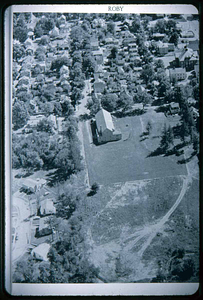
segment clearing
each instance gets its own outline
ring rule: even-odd
[[[186,168],[184,164],[181,165],[176,162],[182,158],[172,155],[166,157],[162,155],[150,156],[151,153],[158,148],[160,140],[160,136],[164,123],[169,124],[169,121],[163,113],[157,113],[153,110],[149,110],[148,112],[140,116],[127,117],[116,119],[114,121],[116,128],[120,129],[122,133],[122,140],[114,142],[110,142],[102,145],[97,146],[92,143],[92,139],[90,126],[88,122],[83,123],[83,136],[85,155],[88,171],[89,180],[91,185],[95,182],[101,185],[106,185],[114,183],[156,178],[165,176],[186,175]],[[148,120],[152,121],[152,133],[148,136],[142,136]],[[170,121],[171,125],[173,126],[174,121]]]

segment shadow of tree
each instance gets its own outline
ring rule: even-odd
[[[142,109],[133,109],[135,110],[127,111],[118,111],[111,114],[118,118],[120,118],[128,116],[138,116],[144,114],[146,111]]]
[[[47,179],[47,185],[51,187],[57,182],[61,182],[65,181],[69,178],[72,173],[73,172],[67,172],[67,171],[66,169],[65,173],[63,169],[58,169],[53,172],[50,172],[50,173],[46,175]]]
[[[89,114],[85,113],[83,115],[82,113],[79,117],[79,121],[86,121],[91,119],[91,116]]]
[[[196,151],[193,151],[190,156],[191,157],[189,157],[186,159],[182,159],[177,162],[178,164],[182,164],[187,163],[197,154]]]
[[[181,143],[177,145],[173,146],[173,148],[167,149],[165,149],[159,146],[156,150],[152,151],[147,157],[150,157],[162,155],[167,156],[174,155],[178,156],[183,155],[184,151],[184,150],[180,148],[182,148],[187,144],[183,142],[184,143]]]

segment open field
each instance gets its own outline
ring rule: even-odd
[[[139,255],[139,251],[146,242],[152,228],[162,220],[177,200],[183,187],[183,176],[177,176],[127,183],[121,183],[110,186],[101,187],[98,194],[88,199],[86,203],[86,222],[85,229],[87,233],[87,242],[90,248],[90,256],[94,264],[100,268],[100,274],[109,282],[130,282],[142,280],[149,281],[156,275],[157,269],[157,258],[156,253],[159,253],[159,258],[164,259],[165,252],[171,247],[184,246],[197,226],[198,220],[198,185],[197,181],[193,182],[184,195],[181,203],[170,217],[158,230],[158,234],[152,240],[141,257]],[[193,236],[185,249],[189,249],[194,252],[198,245],[198,231]],[[186,222],[190,222],[191,230],[187,238],[187,227],[185,230],[179,222],[178,213],[185,218]],[[195,207],[192,208],[190,204],[192,194]]]
[[[153,111],[145,114],[141,116],[127,117],[114,120],[116,128],[120,129],[122,133],[122,140],[101,145],[95,146],[92,142],[91,132],[89,123],[83,125],[83,132],[84,146],[90,184],[96,182],[101,185],[105,185],[113,183],[124,182],[145,179],[157,178],[167,176],[183,175],[186,174],[186,170],[185,165],[177,164],[177,161],[181,159],[181,157],[177,158],[174,154],[166,157],[161,155],[157,156],[149,156],[151,152],[155,150],[159,146],[160,136],[164,123],[169,123],[169,122],[163,113],[157,113]],[[152,121],[153,130],[151,135],[146,139],[142,139],[141,136],[145,129],[146,124],[149,119]]]

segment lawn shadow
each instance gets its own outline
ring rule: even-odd
[[[149,138],[149,133],[150,132],[146,131],[141,134],[140,135],[140,142],[141,142]]]
[[[96,134],[97,129],[96,125],[96,121],[92,120],[90,123],[91,130],[93,143],[97,146],[99,145],[97,138],[97,132]]]
[[[186,160],[185,158],[178,161],[177,163],[179,164],[183,164],[187,163],[197,154],[196,151],[193,151],[190,156],[190,158],[189,156]]]
[[[46,175],[47,179],[47,184],[50,188],[51,187],[57,182],[61,182],[65,181],[69,178],[72,173],[71,172],[67,173],[69,172],[64,173],[64,171],[60,169],[58,169],[54,171],[49,173]]]
[[[156,150],[152,151],[147,157],[152,157],[161,155],[168,156],[173,155],[180,156],[184,154],[184,150],[182,149],[185,145],[184,141],[183,143],[181,143],[177,145],[176,145],[169,149],[165,149],[159,146]]]
[[[138,116],[144,114],[146,111],[142,109],[133,109],[135,110],[125,111],[117,111],[111,114],[114,116],[118,118],[122,118],[128,116]]]

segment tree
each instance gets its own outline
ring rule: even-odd
[[[38,46],[35,52],[35,59],[37,59],[39,61],[44,61],[46,57],[45,52],[45,48],[42,46],[39,47]]]
[[[146,129],[146,131],[148,135],[151,133],[152,128],[152,124],[150,120],[147,122]]]
[[[133,104],[133,97],[126,93],[126,91],[122,91],[124,92],[121,92],[119,98],[117,102],[117,107],[118,109],[121,108],[123,109],[123,111],[127,110],[131,108]]]
[[[167,132],[167,137],[169,145],[173,145],[174,143],[174,136],[172,127],[169,125]]]
[[[100,102],[98,98],[93,96],[92,99],[88,99],[86,106],[86,108],[90,110],[90,114],[93,118],[96,114],[101,108]]]
[[[164,74],[166,73],[164,73],[160,81],[158,88],[158,97],[165,97],[167,93],[169,93],[171,89],[171,84],[169,78]]]
[[[146,105],[151,103],[152,102],[152,98],[151,94],[150,94],[145,90],[142,92],[141,93],[140,97],[141,96],[140,100],[143,105],[143,111]]]
[[[60,69],[63,65],[68,66],[70,66],[70,61],[67,56],[64,55],[64,56],[59,57],[52,61],[51,68],[49,69],[54,70],[56,70],[58,73],[60,70]]]
[[[87,78],[88,78],[94,74],[94,69],[95,71],[96,65],[97,65],[95,60],[93,56],[89,53],[87,54],[83,57],[82,69],[86,77]]]
[[[12,121],[14,128],[14,130],[16,130],[23,127],[26,123],[29,118],[29,114],[26,105],[21,101],[16,101],[13,106],[12,111]]]
[[[43,35],[47,35],[51,29],[52,30],[54,28],[55,24],[54,20],[51,18],[43,17],[45,18],[40,18],[37,22],[34,29],[34,33],[37,38],[43,36]]]
[[[22,43],[25,42],[28,36],[27,34],[28,32],[27,25],[25,21],[24,15],[22,14],[21,14],[18,19],[16,25],[17,26],[13,26],[13,38],[18,40]]]
[[[140,18],[137,16],[136,15],[132,23],[131,28],[130,28],[132,32],[136,33],[140,31],[141,27],[141,25]]]
[[[157,21],[154,27],[155,32],[161,33],[165,33],[166,29],[166,25],[167,23],[164,19],[161,19],[157,20]]]
[[[48,133],[51,134],[53,133],[53,129],[54,123],[46,118],[44,118],[38,122],[37,126],[36,130],[37,128],[37,131],[43,131]]]
[[[179,34],[177,32],[173,32],[170,37],[169,42],[169,43],[173,43],[176,47],[178,44],[179,38]]]
[[[117,105],[118,97],[116,94],[112,93],[108,93],[108,94],[103,95],[101,99],[101,104],[103,108],[110,112],[114,111]]]
[[[118,48],[114,46],[111,50],[111,57],[114,59],[116,59],[118,51]]]
[[[112,21],[111,21],[107,23],[107,31],[111,33],[113,36],[115,33],[115,23]]]
[[[143,70],[141,72],[141,76],[145,82],[147,85],[149,81],[152,81],[155,73],[152,65],[150,64],[146,64],[145,66],[144,64]]]
[[[14,44],[13,47],[13,58],[16,62],[20,59],[24,57],[26,53],[25,48],[23,45],[19,44]]]
[[[39,44],[43,46],[45,46],[49,44],[50,40],[49,36],[47,35],[45,35],[41,37]]]
[[[168,150],[169,146],[168,133],[167,127],[165,122],[164,127],[162,131],[162,134],[160,144],[160,148],[164,151]]]

